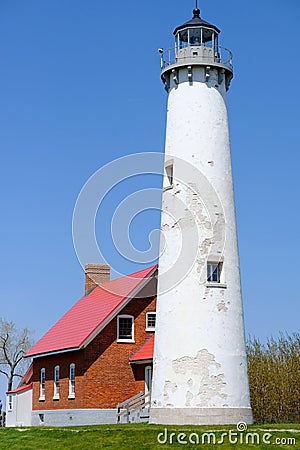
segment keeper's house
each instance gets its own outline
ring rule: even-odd
[[[142,392],[149,393],[151,386],[156,303],[156,285],[157,265],[110,282],[109,266],[88,264],[86,268],[86,293],[31,349],[24,357],[33,358],[32,365],[16,390],[7,393],[7,426],[50,425],[77,425],[111,423],[117,423],[117,405]]]

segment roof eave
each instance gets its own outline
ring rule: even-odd
[[[77,351],[81,349],[81,347],[73,347],[75,348],[64,349],[51,351],[42,353],[30,354],[29,355],[25,354],[24,357],[25,358],[37,358],[47,356],[64,353],[68,352]]]
[[[131,365],[134,364],[152,363],[153,363],[153,358],[151,359],[147,359],[141,360],[143,359],[139,360],[129,361],[129,362]]]
[[[188,22],[176,28],[173,33],[175,35],[180,31],[186,28],[191,28],[195,27],[195,28],[199,27],[211,29],[220,34],[221,30],[217,27],[204,21],[201,23],[194,23]]]
[[[13,390],[9,391],[6,392],[6,395],[17,394],[23,392],[25,392],[27,390],[32,389],[33,385],[33,383],[31,383],[27,385],[22,386],[24,387],[19,387]]]

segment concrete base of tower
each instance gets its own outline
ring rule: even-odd
[[[253,421],[252,409],[250,408],[193,408],[156,408],[151,408],[149,423],[153,424],[170,425],[235,425],[241,422],[252,425]]]

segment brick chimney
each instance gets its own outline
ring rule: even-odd
[[[99,264],[87,264],[85,267],[85,295],[88,295],[95,287],[104,283],[110,280],[110,267],[109,265]]]

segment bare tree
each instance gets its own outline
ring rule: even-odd
[[[7,322],[0,318],[0,373],[7,377],[7,389],[8,391],[12,390],[13,382],[14,378],[23,376],[27,368],[29,363],[23,359],[23,355],[29,350],[32,345],[32,342],[30,338],[30,331],[26,328],[22,330],[17,329],[16,325],[12,322]]]

